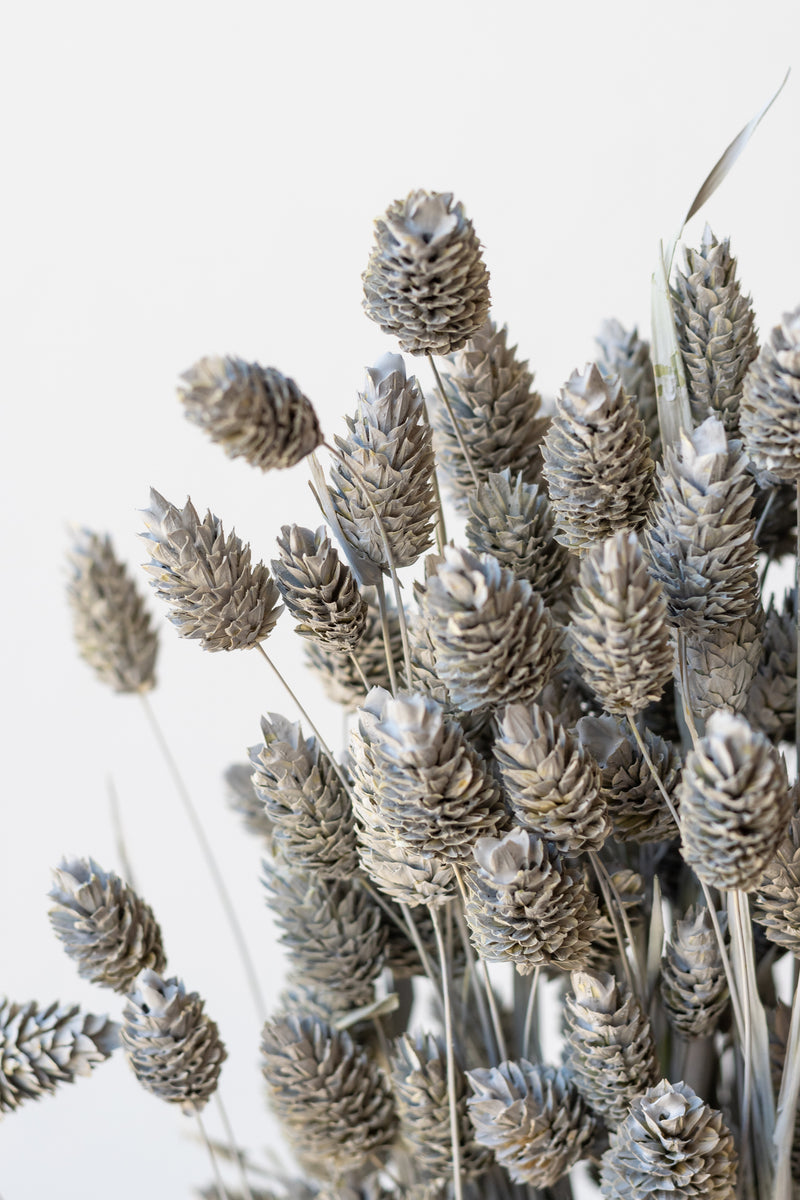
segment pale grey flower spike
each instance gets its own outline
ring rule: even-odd
[[[294,631],[337,653],[346,654],[355,649],[365,629],[367,613],[367,605],[348,566],[340,560],[328,537],[325,526],[320,526],[315,532],[295,524],[282,527],[278,543],[281,558],[271,562],[274,578],[288,611],[298,623]]]
[[[18,1005],[0,997],[0,1114],[13,1111],[27,1099],[36,1099],[55,1090],[58,1084],[73,1082],[77,1076],[89,1075],[94,1067],[109,1057],[119,1043],[119,1026],[106,1017],[83,1013],[77,1006],[63,1006],[56,1002],[43,1009],[32,1002]]]
[[[691,688],[692,712],[705,720],[717,709],[724,708],[734,712],[743,712],[748,704],[748,697],[762,657],[762,630],[765,618],[759,605],[752,614],[732,623],[715,627],[700,634],[690,633],[686,639],[686,656]],[[793,735],[794,717],[793,698],[791,720]]]
[[[305,660],[314,672],[330,700],[351,712],[363,703],[365,695],[364,681],[349,656],[338,653],[321,644],[306,641],[303,648]],[[360,669],[369,687],[377,686],[389,689],[390,682],[379,609],[374,588],[366,587],[363,593],[367,606],[365,630],[354,653]],[[399,678],[404,670],[402,639],[398,614],[391,602],[387,600],[389,641],[396,673]]]
[[[113,873],[103,871],[92,859],[63,860],[53,872],[55,882],[49,894],[55,902],[49,913],[50,923],[68,955],[77,962],[80,975],[91,982],[109,987],[123,995],[129,991],[140,972],[147,967],[162,972],[166,964],[160,928],[151,910],[123,880]]]
[[[221,445],[229,457],[243,457],[251,464],[263,470],[291,467],[320,446],[323,438],[313,406],[294,381],[273,368],[268,368],[233,357],[203,357],[181,376],[183,384],[178,390],[188,418],[207,432],[213,441]]]
[[[77,531],[70,555],[71,575],[66,589],[72,612],[74,635],[80,655],[96,673],[100,681],[120,693],[142,693],[155,685],[154,671],[158,644],[144,601],[124,564],[116,557],[110,538],[85,529]]]
[[[797,686],[797,630],[794,609],[793,591],[786,591],[782,607],[776,608],[772,596],[766,615],[763,636],[763,652],[750,690],[746,714],[753,725],[767,734],[775,744],[784,741],[793,742],[795,738],[795,717]]]
[[[232,532],[226,539],[220,519],[208,511],[202,523],[190,500],[181,511],[151,488],[151,507],[143,512],[148,532],[141,535],[150,547],[151,559],[145,566],[157,595],[171,607],[170,619],[181,636],[200,640],[205,650],[218,651],[252,647],[264,640],[273,629],[282,609],[279,593],[267,568],[261,563],[251,566],[251,549]]]
[[[445,390],[477,476],[483,483],[491,474],[508,470],[530,485],[538,481],[541,468],[541,444],[549,421],[540,414],[541,397],[533,387],[533,379],[527,361],[516,359],[516,347],[507,346],[508,331],[505,325],[501,330],[488,318],[442,372]],[[446,484],[457,503],[463,504],[475,491],[474,479],[449,414],[436,389],[429,398],[438,464],[444,475]]]
[[[221,1066],[227,1055],[216,1025],[203,1011],[204,1005],[197,993],[187,993],[182,982],[175,978],[163,979],[155,971],[145,970],[139,977],[125,1005],[121,1041],[128,1060],[140,1083],[149,1091],[170,1103],[178,1104],[185,1114],[193,1115],[201,1111],[216,1089]]]
[[[728,984],[720,951],[709,911],[706,907],[689,908],[685,918],[676,921],[672,936],[667,943],[661,966],[660,994],[665,1013],[671,1025],[686,1038],[710,1036],[729,1003]],[[716,917],[723,932],[727,923],[727,914],[721,911]]]
[[[375,221],[375,243],[363,276],[365,312],[386,333],[398,338],[401,348],[414,354],[447,354],[459,349],[482,324],[489,311],[489,275],[484,263],[478,238],[460,203],[455,203],[452,194],[418,190],[392,203],[384,216]]]
[[[767,864],[754,897],[753,917],[764,929],[768,938],[800,959],[800,815],[795,813],[774,855]]]
[[[608,382],[614,377],[618,377],[624,393],[635,400],[650,443],[651,455],[656,463],[660,460],[662,451],[656,394],[654,371],[649,342],[639,337],[637,328],[628,331],[616,318],[603,321],[599,334],[595,339],[600,351],[597,360],[597,366]]]
[[[800,305],[791,312],[784,314],[780,324],[774,327],[745,377],[740,422],[740,427],[746,450],[762,480],[795,483],[800,477]]]

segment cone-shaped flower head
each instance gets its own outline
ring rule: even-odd
[[[320,526],[315,533],[297,524],[283,527],[278,541],[280,559],[272,561],[271,565],[276,584],[290,614],[298,621],[294,631],[304,637],[320,643],[328,649],[345,655],[357,646],[366,626],[367,605],[349,568],[339,558],[328,537],[325,526]]]
[[[706,735],[688,755],[679,790],[680,813],[683,856],[705,883],[718,889],[752,891],[757,887],[784,834],[791,814],[791,796],[784,763],[766,738],[752,729],[744,718],[720,711],[709,718]]]
[[[230,650],[255,646],[268,636],[282,611],[279,594],[267,568],[261,563],[251,567],[250,548],[233,533],[226,538],[220,520],[209,511],[202,523],[190,500],[181,511],[151,488],[151,508],[143,512],[148,532],[142,535],[149,545],[151,560],[145,566],[157,595],[171,606],[170,619],[182,637],[200,639],[204,648],[211,651]]]
[[[533,378],[527,362],[516,357],[516,347],[509,347],[507,327],[498,330],[492,319],[487,319],[443,371],[445,391],[478,479],[485,482],[491,474],[508,470],[530,484],[537,482],[541,467],[541,444],[548,422],[540,415],[541,397],[533,387]],[[451,419],[437,388],[428,397],[436,436],[437,462],[456,502],[466,501],[475,490],[474,479]]]
[[[262,1071],[267,1083],[272,1110],[311,1169],[320,1176],[361,1169],[375,1152],[382,1152],[394,1139],[396,1120],[391,1091],[385,1076],[346,1033],[333,1029],[313,1016],[294,1013],[265,1022],[262,1037]]]
[[[797,680],[797,633],[792,590],[785,593],[783,606],[777,609],[771,596],[764,625],[762,655],[749,693],[746,714],[753,725],[765,733],[776,743],[783,741],[794,741]]]
[[[250,749],[253,785],[273,826],[272,838],[289,866],[318,872],[325,878],[350,878],[358,866],[352,805],[331,760],[314,737],[304,738],[299,723],[292,723],[280,715],[272,713],[260,720],[264,742]]]
[[[634,996],[619,989],[613,975],[588,971],[576,971],[571,976],[573,992],[565,997],[566,1036],[565,1064],[570,1070],[573,1082],[594,1114],[602,1118],[608,1128],[613,1129],[625,1119],[633,1099],[659,1078],[655,1045],[649,1021]]]
[[[343,1011],[369,1004],[374,1000],[374,984],[382,969],[387,932],[380,908],[367,891],[354,880],[327,880],[312,872],[286,869],[282,862],[273,866],[263,863],[268,903],[280,932],[280,940],[290,953],[288,981],[313,986],[316,991],[328,994],[333,1008]]]
[[[467,1103],[478,1143],[493,1150],[496,1161],[506,1169],[513,1181],[543,1188],[552,1186],[586,1154],[594,1134],[595,1125],[581,1097],[565,1072],[549,1066],[534,1065],[524,1059],[507,1061],[495,1068],[470,1070],[466,1074],[474,1092]]]
[[[478,754],[469,746],[459,726],[446,718],[442,705],[423,695],[400,695],[395,698],[382,689],[372,689],[359,713],[358,727],[351,740],[356,799],[365,815],[373,805],[378,811],[378,823],[412,848],[431,855],[444,862],[466,863],[476,840],[497,830],[506,820],[498,787]]]
[[[708,1036],[713,1033],[720,1017],[728,1005],[729,990],[721,956],[708,908],[690,908],[684,919],[677,920],[662,960],[660,990],[663,1006],[670,1024],[687,1038]],[[726,913],[718,913],[720,928],[725,929]]]
[[[615,318],[603,322],[599,333],[595,340],[599,349],[597,365],[604,377],[610,381],[612,377],[618,377],[624,393],[635,400],[649,440],[652,458],[657,462],[661,456],[661,444],[654,371],[649,342],[640,338],[636,327],[629,331]]]
[[[110,538],[87,530],[77,532],[70,556],[70,577],[66,589],[72,613],[74,636],[79,653],[103,683],[120,693],[144,692],[155,685],[154,669],[158,645],[149,614],[125,565],[116,557]]]
[[[318,447],[323,439],[316,414],[310,402],[294,381],[273,368],[268,368],[233,357],[210,356],[201,359],[182,375],[178,394],[185,407],[187,417],[206,431],[212,440],[220,444],[230,458],[243,457],[251,464],[264,470],[291,467]]]
[[[362,704],[365,696],[364,682],[348,654],[344,655],[318,643],[304,642],[304,658],[311,668],[329,699],[350,711]],[[390,683],[378,604],[375,589],[367,586],[363,593],[367,606],[365,629],[354,653],[369,687],[390,687]],[[389,642],[395,669],[399,674],[403,666],[403,651],[399,620],[396,610],[390,602],[387,606]]]
[[[435,574],[431,575],[421,596],[421,606],[435,655],[437,676],[447,687],[453,703],[466,711],[495,707],[517,701],[523,703],[536,699],[560,661],[563,634],[536,593],[525,580],[518,579],[489,554],[479,558],[468,551],[448,546]]]
[[[431,430],[424,416],[423,399],[414,376],[407,379],[402,356],[388,353],[366,372],[365,391],[359,396],[359,410],[354,418],[346,418],[348,434],[334,439],[344,461],[335,460],[330,473],[329,499],[333,507],[332,520],[350,556],[375,564],[383,571],[390,570],[384,543],[372,506],[378,511],[390,548],[394,567],[401,568],[412,564],[431,545],[436,516],[436,502],[433,485],[434,465]]]
[[[470,549],[475,555],[492,554],[503,567],[509,569],[518,577],[527,580],[549,607],[560,595],[570,559],[568,551],[554,537],[554,518],[546,495],[534,484],[525,483],[521,473],[512,484],[510,468],[500,473],[490,473],[486,482],[467,496],[471,515],[466,527],[466,537]]]
[[[216,1089],[221,1066],[227,1055],[216,1025],[203,1011],[204,1005],[197,993],[187,993],[183,984],[176,978],[164,979],[154,971],[144,970],[125,1004],[121,1040],[130,1064],[142,1087],[168,1102],[179,1105],[184,1113],[192,1115],[200,1112]]]
[[[418,190],[391,204],[384,216],[375,221],[375,243],[363,276],[365,312],[387,334],[397,337],[401,348],[413,354],[447,354],[459,349],[482,324],[489,311],[489,275],[483,261],[480,244],[472,224],[451,194]]]
[[[109,1057],[118,1044],[119,1026],[105,1016],[82,1013],[77,1006],[63,1006],[56,1002],[43,1009],[32,1002],[18,1005],[0,997],[0,1114],[13,1111],[24,1102],[53,1092],[60,1083],[74,1082],[76,1077],[89,1075],[94,1067]]]
[[[465,913],[476,949],[486,960],[513,962],[519,975],[531,974],[538,965],[551,965],[565,971],[587,966],[598,917],[597,899],[588,889],[583,874],[560,856],[553,845],[518,827],[501,838],[481,838],[474,848],[475,868],[466,875],[468,894]]]
[[[630,841],[645,844],[676,837],[678,832],[658,786],[627,725],[608,716],[600,717],[586,716],[577,721],[576,730],[581,743],[600,767],[602,792],[612,819],[616,839],[623,842]],[[673,747],[648,729],[644,733],[644,740],[657,773],[673,803],[677,804],[675,792],[680,775],[681,759]]]
[[[500,735],[494,743],[494,752],[510,809],[515,820],[520,826],[555,844],[560,853],[577,854],[589,850],[599,850],[611,829],[605,800],[600,793],[600,772],[595,762],[585,753],[578,740],[538,705],[527,706],[516,704],[506,707],[499,725]]]
[[[418,1170],[431,1179],[447,1179],[453,1174],[450,1119],[445,1046],[441,1040],[431,1035],[418,1035],[414,1040],[405,1034],[397,1041],[392,1066],[392,1076],[401,1134]],[[456,1092],[461,1170],[463,1179],[473,1179],[485,1172],[491,1164],[491,1154],[476,1142],[467,1111],[467,1087],[465,1074],[456,1063]]]
[[[774,327],[745,377],[740,418],[740,429],[746,451],[760,475],[772,481],[796,482],[800,475],[800,305],[794,311],[784,314],[781,323]]]
[[[736,433],[744,377],[748,367],[758,352],[757,337],[751,299],[743,293],[736,275],[736,259],[730,254],[729,238],[720,243],[706,224],[699,250],[686,249],[686,274],[678,269],[672,295],[678,340],[689,384],[692,417],[699,424],[712,412],[721,417],[729,433]]]
[[[767,864],[754,898],[753,919],[764,927],[767,937],[776,944],[792,952],[796,957],[800,959],[800,816],[796,811],[774,855]]]
[[[620,530],[637,530],[645,523],[653,493],[653,462],[646,433],[634,401],[625,394],[618,378],[606,382],[596,366],[589,364],[583,373],[575,371],[561,392],[543,447],[544,471],[559,530],[556,538],[572,550],[577,551]]]
[[[709,417],[689,436],[682,433],[680,453],[668,448],[658,479],[659,496],[654,507],[653,522],[647,533],[652,575],[663,584],[668,603],[670,622],[682,631],[702,633],[721,624],[729,624],[752,614],[756,606],[756,573],[753,517],[753,481],[737,443],[728,444],[723,424],[717,417]]]
[[[762,657],[762,642],[761,633],[764,622],[762,610],[758,606],[752,614],[734,622],[714,627],[701,633],[693,632],[686,637],[687,666],[691,688],[692,711],[705,721],[716,709],[725,708],[733,712],[743,712],[748,704],[748,697]]]
[[[618,532],[583,556],[580,567],[579,586],[574,595],[574,610],[570,632],[572,654],[585,680],[610,713],[639,712],[660,696],[672,673],[673,655],[666,619],[666,605],[661,587],[649,575],[640,543],[634,532]]]
[[[720,1112],[711,1108],[684,1082],[673,1084],[665,1079],[634,1101],[629,1115],[618,1129],[613,1145],[603,1156],[601,1179],[604,1200],[641,1200],[645,1197],[679,1197],[683,1200],[736,1200],[737,1156],[733,1138]]]
[[[68,955],[77,962],[79,975],[91,982],[109,987],[124,995],[129,991],[140,972],[147,967],[162,972],[166,964],[160,928],[151,910],[124,881],[115,874],[105,871],[91,859],[65,860],[53,872],[55,882],[49,894],[55,902],[49,914],[52,927]]]

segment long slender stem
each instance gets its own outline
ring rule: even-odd
[[[245,1167],[244,1157],[235,1138],[229,1117],[218,1088],[215,1092],[215,1099],[229,1145],[238,1167],[243,1191],[244,1200],[253,1200],[252,1192],[250,1188]]]
[[[252,959],[230,895],[191,796],[159,723],[146,696],[143,692],[140,697],[146,715],[204,859],[238,949],[253,1001],[261,1024],[266,1020],[267,1009]]]
[[[484,986],[492,1021],[495,1036],[501,1061],[509,1059],[498,1008],[486,961],[482,956],[478,955],[478,962],[483,978]],[[459,889],[464,907],[466,908],[467,896],[464,881],[458,866],[454,866],[454,873]]]
[[[540,966],[536,965],[529,991],[526,1008],[521,1049],[522,1057],[526,1059],[530,1059],[531,1049],[531,1035],[536,1004],[540,974]]]
[[[643,1004],[643,986],[639,969],[636,964],[636,984],[633,976],[620,923],[611,890],[613,885],[599,857],[595,851],[590,851],[589,858],[601,889],[617,942],[628,988],[631,994],[637,996]],[[632,932],[628,922],[628,934],[631,948],[633,952]],[[617,895],[620,913],[624,911]]]
[[[437,906],[431,906],[430,911],[440,959],[444,1006],[447,1074],[451,1140],[453,1163],[453,1184],[455,1200],[463,1200],[459,1127],[456,1088],[455,1062],[449,978],[450,974]]]
[[[358,659],[354,652],[349,652],[349,658],[364,688],[366,694],[370,689],[370,684],[366,677]]]
[[[681,701],[684,717],[694,746],[699,742],[699,736],[695,720],[692,704],[691,682],[689,673],[686,637],[683,631],[679,630],[677,636],[677,646]]]
[[[138,891],[135,875],[128,853],[122,822],[119,798],[112,776],[110,774],[107,779],[107,789],[109,800],[111,819],[116,849],[122,871],[125,879],[134,890]]]
[[[774,1200],[791,1200],[792,1190],[791,1167],[791,1152],[794,1135],[798,1097],[800,1093],[800,986],[795,986],[790,1026],[787,1039],[785,1057],[777,1108],[777,1113],[773,1141],[774,1145],[775,1183]]]
[[[432,477],[434,494],[437,506],[437,525],[436,529],[437,551],[441,555],[447,541],[447,537],[444,512],[438,475],[438,469],[435,464]],[[423,394],[422,397],[422,409],[425,421],[430,429],[431,425],[427,405]]]
[[[390,689],[393,696],[397,695],[398,685],[396,672],[392,652],[385,591],[382,577],[378,580],[377,589],[382,634],[383,638],[385,655],[389,677]]]
[[[473,479],[476,488],[481,485],[462,431],[444,387],[432,355],[429,351],[427,356],[434,375],[440,396],[447,413],[467,466]]]
[[[485,1051],[491,1066],[496,1066],[501,1060],[496,1040],[493,1032],[483,986],[478,977],[476,967],[476,955],[471,943],[463,911],[456,909],[456,921],[461,937],[466,959],[467,971],[471,979],[480,1022]]]
[[[217,1159],[203,1123],[199,1111],[195,1115],[201,1134],[203,1140],[207,1148],[210,1160],[216,1188],[218,1194],[219,1200],[229,1200],[228,1194],[221,1176]]]

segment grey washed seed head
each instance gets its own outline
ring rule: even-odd
[[[225,770],[224,777],[229,807],[240,817],[244,826],[251,834],[262,839],[268,852],[272,854],[274,825],[266,813],[264,803],[259,797],[252,782],[252,767],[249,762],[232,764]]]
[[[602,1195],[607,1200],[640,1200],[644,1197],[679,1196],[684,1200],[734,1200],[736,1195],[737,1157],[734,1140],[720,1112],[711,1108],[684,1082],[672,1084],[665,1078],[634,1101],[629,1115],[619,1127],[612,1145],[603,1156],[601,1174]]]
[[[671,1025],[686,1038],[710,1036],[729,1002],[729,991],[723,963],[709,911],[704,907],[689,909],[684,918],[677,920],[661,961],[660,993],[665,1013]],[[726,913],[718,913],[717,917],[723,932],[726,926]]]
[[[300,982],[336,996],[339,1009],[356,1008],[373,1002],[375,981],[382,970],[387,933],[379,906],[356,880],[326,879],[312,871],[287,869],[283,862],[272,865],[263,863],[268,903],[280,932],[280,941],[290,953],[289,982]]]
[[[600,789],[600,771],[593,759],[585,753],[579,741],[537,704],[529,706],[514,704],[506,708],[499,723],[499,735],[494,744],[494,753],[510,810],[517,824],[542,838],[553,842],[562,854],[574,855],[600,849],[611,829],[605,801]]]
[[[649,1021],[635,996],[619,988],[613,974],[577,970],[571,974],[572,991],[565,998],[566,1037],[564,1060],[574,1084],[592,1112],[603,1120],[607,1128],[613,1130],[624,1120],[635,1097],[658,1080],[658,1066],[655,1043]]]
[[[365,695],[364,684],[349,655],[343,655],[317,643],[305,642],[304,657],[329,699],[352,712],[363,702]],[[389,688],[390,683],[376,591],[368,586],[363,592],[367,610],[364,632],[354,653],[369,686]],[[403,671],[403,652],[399,618],[393,605],[388,603],[388,632],[393,662],[398,675]]]
[[[746,451],[763,481],[795,483],[800,475],[800,348],[800,305],[792,311],[784,314],[779,325],[775,326],[745,375],[740,416],[740,429]]]
[[[334,460],[330,473],[329,496],[346,550],[354,557],[374,564],[386,573],[390,569],[383,538],[372,507],[378,511],[388,541],[394,566],[400,568],[411,565],[431,546],[437,511],[434,483],[434,459],[431,429],[425,418],[423,398],[414,376],[407,378],[403,358],[396,354],[386,354],[368,369],[356,416],[346,418],[347,435],[334,438],[343,460]]]
[[[570,970],[584,967],[588,961],[599,917],[596,898],[589,890],[582,872],[562,858],[552,844],[519,827],[499,838],[484,837],[474,847],[475,866],[466,875],[468,898],[464,906],[473,944],[480,955],[490,961],[512,962],[520,975],[531,974],[537,966],[544,965]]]
[[[470,513],[466,528],[466,537],[469,548],[476,555],[489,554],[518,577],[527,580],[548,606],[558,599],[563,590],[570,554],[554,537],[554,518],[546,495],[537,485],[525,483],[521,472],[512,483],[510,468],[499,473],[490,473],[486,481],[467,496]]]
[[[261,719],[263,742],[251,748],[252,784],[272,826],[272,843],[291,867],[318,872],[325,878],[351,878],[358,865],[352,804],[331,759],[313,736],[304,738],[299,722],[292,723],[278,714],[271,713]]]
[[[658,494],[647,535],[651,574],[665,587],[670,623],[683,632],[704,635],[707,630],[752,616],[757,604],[757,579],[753,516],[753,481],[738,442],[728,442],[723,424],[717,417],[709,417],[689,435],[682,433],[679,452],[669,448],[658,476]]]
[[[291,467],[319,446],[324,439],[313,406],[294,381],[274,368],[268,368],[233,357],[208,356],[201,359],[182,375],[178,394],[189,420],[200,427],[233,458],[244,457],[248,463],[263,470]]]
[[[328,649],[344,655],[355,649],[366,627],[367,605],[348,566],[341,561],[323,525],[314,532],[297,524],[283,527],[278,542],[281,558],[270,563],[276,584],[290,615],[298,622],[294,630],[303,637],[319,642]]]
[[[478,1143],[493,1150],[496,1161],[505,1168],[513,1181],[543,1188],[552,1186],[568,1172],[587,1152],[594,1135],[595,1124],[582,1099],[567,1074],[550,1066],[534,1065],[524,1059],[502,1062],[497,1068],[468,1070],[467,1076],[474,1093],[468,1100],[469,1113]]]
[[[226,539],[220,520],[209,511],[202,522],[189,499],[181,511],[151,488],[151,507],[143,512],[148,533],[141,535],[148,544],[151,558],[145,567],[157,595],[171,607],[170,619],[181,636],[200,640],[204,649],[212,651],[231,650],[255,646],[265,639],[273,629],[282,610],[279,593],[266,567],[261,563],[251,566],[251,549],[232,532]]]
[[[775,852],[767,864],[754,896],[753,919],[764,928],[767,936],[771,941],[800,958],[800,814],[795,811]]]
[[[447,354],[459,349],[482,324],[489,311],[489,274],[483,262],[480,244],[472,224],[451,194],[418,190],[392,203],[384,215],[375,221],[375,242],[363,277],[365,312],[386,333],[399,339],[400,348],[413,354]]]
[[[609,716],[585,716],[577,722],[576,731],[581,743],[599,765],[601,772],[601,786],[614,827],[614,835],[620,842],[653,843],[677,837],[678,832],[657,784],[626,723]],[[681,757],[672,745],[645,728],[643,739],[661,781],[676,808],[678,803],[677,789],[681,770]]]
[[[782,607],[777,608],[771,596],[764,623],[762,654],[751,687],[745,712],[751,723],[767,735],[773,742],[794,741],[797,680],[797,634],[794,610],[794,592],[786,590]]]
[[[448,1179],[452,1174],[453,1167],[446,1054],[443,1040],[428,1034],[419,1034],[414,1038],[404,1034],[395,1044],[392,1065],[392,1078],[401,1136],[413,1158],[416,1167],[425,1177]],[[455,1087],[461,1171],[465,1181],[476,1178],[488,1170],[492,1160],[491,1153],[476,1142],[467,1110],[467,1082],[462,1069],[456,1063],[456,1083]]]
[[[76,963],[81,977],[124,994],[129,991],[140,972],[147,967],[162,972],[166,964],[160,928],[151,910],[126,883],[114,873],[105,872],[93,859],[66,859],[53,871],[54,883],[49,894],[55,903],[49,912],[50,923],[66,952]]]
[[[127,998],[123,1014],[121,1041],[131,1068],[144,1088],[167,1102],[178,1105],[187,1116],[197,1114],[204,1108],[217,1086],[221,1066],[227,1055],[216,1025],[205,1013],[203,1002],[196,992],[188,993],[181,981],[174,977],[165,979],[153,970],[144,970]]]
[[[437,676],[447,686],[452,702],[465,711],[496,708],[509,703],[533,701],[558,667],[562,655],[563,633],[529,583],[517,578],[490,555],[476,556],[468,551],[447,545],[443,558],[420,594],[421,607],[435,655]]]
[[[695,423],[701,423],[711,412],[721,417],[729,434],[736,434],[745,373],[758,352],[757,334],[751,299],[743,293],[736,275],[736,259],[730,254],[729,239],[718,242],[707,224],[704,229],[699,250],[686,249],[686,271],[677,270],[672,295],[677,335],[689,385],[691,409]]]
[[[382,689],[372,689],[359,713],[358,725],[350,738],[356,799],[365,816],[371,805],[378,811],[378,824],[412,849],[431,855],[443,865],[469,862],[476,839],[494,833],[507,820],[498,787],[480,756],[472,749],[459,726],[446,717],[443,707],[431,698],[420,694],[400,694],[395,698]]]
[[[616,318],[603,321],[599,334],[595,339],[599,349],[597,360],[598,369],[609,382],[614,376],[618,377],[624,393],[635,400],[650,443],[651,454],[656,463],[662,454],[654,371],[649,342],[639,337],[637,326],[628,331]]]
[[[392,1093],[385,1075],[366,1054],[357,1048],[350,1036],[309,1015],[293,1013],[266,1022],[262,1035],[262,1072],[267,1084],[271,1108],[283,1126],[292,1144],[302,1152],[303,1158],[318,1176],[361,1170],[374,1154],[382,1155],[395,1137],[396,1121]]]
[[[634,532],[620,531],[585,553],[581,561],[578,587],[573,596],[573,613],[570,631],[571,652],[584,679],[609,713],[639,712],[660,696],[673,671],[673,653],[666,621],[666,604],[661,586],[651,578],[639,539]]]
[[[120,693],[145,692],[154,686],[158,641],[143,599],[124,564],[116,556],[110,538],[85,529],[76,532],[69,558],[70,575],[67,586],[67,594],[72,614],[74,638],[80,655],[94,671],[100,681]]]
[[[764,615],[759,605],[752,614],[734,622],[714,627],[700,634],[693,632],[686,637],[686,653],[691,689],[692,711],[705,721],[717,709],[725,708],[736,713],[746,711],[750,691],[762,657],[762,631],[764,623]],[[675,675],[678,684],[678,670],[676,662]]]
[[[71,1083],[79,1076],[87,1076],[98,1064],[107,1059],[119,1043],[119,1025],[104,1016],[82,1013],[77,1006],[60,1005],[57,1001],[44,1009],[33,1002],[18,1004],[0,997],[0,1114],[13,1111],[27,1100],[39,1098],[54,1091],[60,1083]]]
[[[784,834],[791,814],[791,796],[784,762],[763,734],[756,732],[743,717],[720,711],[709,717],[705,735],[688,755],[678,791],[683,857],[706,884],[724,890],[737,889],[747,892],[756,889]]]
[[[626,395],[618,378],[606,381],[595,364],[588,364],[583,372],[575,371],[562,390],[543,447],[544,472],[558,526],[557,539],[576,553],[620,530],[637,530],[645,524],[652,498],[654,464],[644,426],[634,401]]]
[[[508,470],[528,484],[537,483],[541,468],[541,444],[549,422],[540,411],[542,398],[533,387],[533,376],[526,360],[517,359],[515,347],[509,347],[507,327],[498,328],[492,319],[487,319],[458,354],[452,356],[442,373],[446,393],[479,481],[488,481],[490,475]],[[455,502],[463,507],[475,490],[474,479],[451,419],[437,388],[428,397],[434,431],[438,467]]]

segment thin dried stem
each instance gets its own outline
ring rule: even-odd
[[[800,1092],[800,987],[795,986],[791,1018],[787,1041],[773,1139],[775,1171],[775,1181],[774,1200],[792,1200],[791,1152],[794,1135],[797,1103]]]
[[[436,381],[441,400],[446,410],[460,448],[476,488],[481,485],[462,431],[444,387],[432,355],[429,351],[427,356]]]
[[[619,920],[619,914],[626,918],[626,934],[632,955],[635,955],[632,931],[619,896],[597,853],[592,850],[588,855],[601,889],[609,916],[613,926],[629,991],[638,997],[641,1004],[644,1000],[643,985],[638,961],[634,961],[633,972]]]
[[[460,1148],[460,1139],[456,1087],[454,1047],[450,993],[450,971],[437,906],[431,906],[430,911],[440,960],[444,1009],[446,1049],[446,1062],[448,1089],[451,1141],[453,1160],[453,1186],[455,1200],[463,1200]]]
[[[491,1066],[496,1066],[500,1060],[499,1050],[493,1030],[487,1005],[482,983],[479,979],[476,968],[477,960],[475,952],[469,938],[469,934],[465,918],[461,908],[456,908],[456,923],[458,927],[466,957],[467,969],[472,985],[479,1016],[484,1045],[488,1060]]]
[[[436,528],[437,552],[441,555],[447,542],[445,518],[438,476],[438,467],[434,466],[432,480],[437,509],[437,523]],[[426,424],[430,427],[430,420],[427,405],[423,394],[422,399],[422,410]]]
[[[107,789],[112,826],[117,854],[124,878],[134,891],[138,890],[134,873],[128,852],[121,815],[121,810],[118,793],[112,776],[110,774],[107,778]]]
[[[243,1192],[244,1200],[253,1200],[252,1194],[247,1176],[244,1155],[236,1141],[228,1114],[222,1100],[220,1091],[218,1088],[215,1093],[215,1100],[229,1145],[230,1151],[236,1162],[239,1171]]]
[[[537,965],[534,972],[529,991],[526,1008],[521,1049],[522,1057],[530,1060],[531,1050],[531,1039],[538,989],[541,967]]]
[[[397,696],[398,690],[398,685],[395,667],[392,654],[386,599],[382,576],[378,581],[376,588],[378,600],[382,633],[386,660],[389,677],[390,689],[393,696]]]
[[[147,718],[204,859],[237,946],[260,1025],[267,1019],[267,1007],[262,993],[253,961],[230,895],[191,796],[159,723],[146,695],[141,692],[140,697]]]
[[[216,1156],[211,1142],[208,1137],[205,1127],[198,1111],[195,1116],[203,1140],[207,1148],[210,1160],[216,1188],[219,1200],[229,1200],[228,1194],[221,1176]]]
[[[699,740],[699,736],[694,716],[692,704],[691,681],[689,672],[686,637],[683,631],[678,631],[677,638],[677,650],[680,681],[680,692],[683,715],[692,740],[692,745],[696,746]]]
[[[370,690],[370,685],[354,652],[350,651],[349,654],[349,658],[365,690],[365,693]]]

